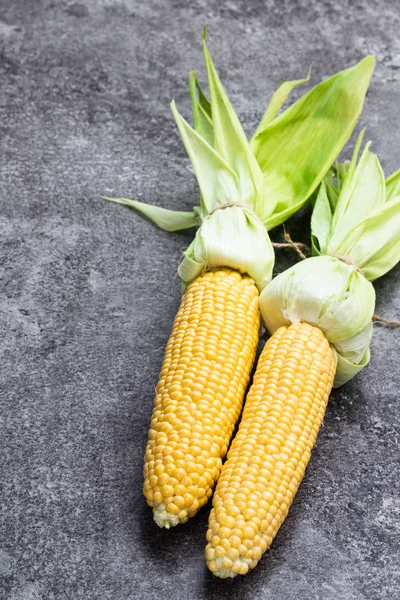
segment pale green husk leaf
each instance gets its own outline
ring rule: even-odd
[[[357,158],[363,134],[360,134],[351,162],[337,165],[334,173],[332,172],[323,180],[317,196],[311,221],[313,253],[345,256],[362,269],[364,276],[372,281],[389,271],[400,259],[400,176],[397,172],[385,182],[383,172],[377,156],[369,150],[369,144],[366,145],[358,162]]]
[[[334,385],[337,387],[341,386],[352,378],[368,364],[370,359],[370,350],[369,345],[372,335],[373,324],[371,320],[365,329],[348,340],[334,346],[337,358],[337,366]]]
[[[185,253],[179,268],[179,274],[184,282],[188,283],[198,276],[207,268],[217,268],[223,265],[250,275],[260,290],[268,284],[272,276],[272,271],[274,260],[274,251],[268,233],[258,217],[252,212],[237,206],[233,206],[216,212],[205,218],[194,240]]]
[[[345,383],[367,364],[369,357],[369,347],[372,331],[371,322],[375,305],[375,293],[372,284],[351,266],[334,257],[328,256],[320,256],[307,259],[286,270],[275,278],[266,287],[260,296],[260,304],[263,321],[272,335],[281,325],[288,325],[295,322],[307,322],[318,327],[323,331],[337,353],[338,360],[335,386]]]
[[[216,152],[205,140],[202,136],[193,129],[178,112],[173,101],[171,107],[174,116],[182,139],[193,166],[201,192],[201,216],[204,217],[219,205],[228,203],[234,199],[237,201],[244,201],[240,195],[240,187],[238,175],[231,168],[221,155]]]
[[[185,211],[175,211],[133,200],[122,198],[116,198],[102,197],[105,199],[117,203],[129,206],[133,208],[151,220],[160,228],[167,231],[172,232],[199,226],[201,221],[195,210],[193,212]]]

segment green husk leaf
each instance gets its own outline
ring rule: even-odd
[[[369,364],[370,358],[370,350],[368,346],[361,360],[357,363],[355,363],[336,352],[337,360],[337,366],[335,375],[334,386],[336,388],[346,383],[350,380]]]
[[[203,212],[202,218],[220,204],[230,202],[234,198],[239,198],[239,183],[237,175],[230,167],[226,161],[194,130],[190,126],[182,117],[177,110],[174,102],[171,102],[171,108],[184,144],[194,169],[199,185],[201,192],[201,200]]]
[[[370,215],[371,211],[382,205],[385,201],[385,181],[383,172],[377,156],[369,151],[370,144],[367,143],[356,168],[350,168],[343,183],[334,212],[331,225],[332,234],[327,247],[327,253],[334,253],[343,240],[362,219]]]
[[[351,162],[336,167],[336,189],[332,182],[332,172],[322,181],[315,203],[311,223],[313,253],[345,256],[362,269],[365,277],[372,281],[389,271],[400,259],[400,195],[394,196],[399,178],[397,172],[385,183],[383,172],[377,156],[368,149],[371,144],[367,143],[357,164],[357,159],[362,138],[361,134],[356,145]],[[336,199],[328,204],[327,198],[336,194]],[[327,192],[329,185],[331,192]]]
[[[365,130],[366,129],[362,129],[359,134],[356,141],[351,160],[344,163],[337,163],[337,181],[338,189],[341,193],[344,183],[353,176],[356,170],[358,158],[364,136]],[[365,145],[369,148],[370,142]]]
[[[397,196],[373,212],[352,230],[341,247],[345,256],[350,256],[352,261],[362,268],[364,276],[369,280],[373,281],[391,270],[400,260],[400,196]]]
[[[397,196],[400,196],[400,170],[398,170],[389,177],[386,181],[386,197],[387,201]]]
[[[339,197],[339,193],[341,184],[341,180],[345,175],[345,170],[348,165],[346,163],[342,165],[338,163],[335,169],[337,175],[337,188],[334,183],[333,173],[334,169],[328,172],[323,181],[326,185],[326,191],[332,213],[334,211]]]
[[[353,364],[359,365],[365,358],[365,350],[369,345],[372,337],[373,327],[372,321],[370,320],[364,329],[350,338],[335,344],[335,349],[339,352],[340,356],[351,362]]]
[[[229,165],[234,172],[238,174],[239,180],[239,198],[232,197],[231,201],[239,201],[250,205],[259,215],[263,212],[265,203],[262,198],[263,180],[262,174],[237,116],[230,103],[217,74],[206,45],[203,39],[203,47],[208,79],[208,84],[212,109],[212,119],[214,130],[214,145],[217,152]]]
[[[312,241],[312,246],[315,254],[319,255],[327,246],[331,228],[332,210],[328,192],[328,182],[324,179],[321,184],[311,219]]]
[[[282,113],[256,137],[255,154],[264,176],[264,197],[269,198],[262,222],[270,229],[281,223],[299,209],[312,194],[349,138],[361,112],[365,95],[374,67],[374,58],[370,55],[353,67],[340,72],[314,88]]]
[[[138,201],[122,198],[103,197],[103,199],[128,206],[134,209],[148,218],[160,228],[166,231],[173,232],[199,226],[200,222],[200,218],[196,212],[175,211]]]
[[[282,107],[288,96],[293,89],[298,86],[309,81],[311,73],[311,68],[310,68],[306,77],[302,79],[282,82],[272,96],[267,108],[250,142],[250,146],[254,152],[258,144],[257,137],[275,118]]]
[[[178,268],[178,273],[185,287],[188,284],[199,276],[207,269],[207,265],[205,261],[200,258],[196,261],[194,251],[195,244],[195,240],[193,240],[189,247],[184,251],[182,260]]]
[[[331,235],[326,249],[327,253],[346,253],[350,252],[346,246],[346,239],[357,225],[373,211],[383,205],[385,200],[385,185],[384,176],[377,156],[368,151],[367,145],[355,173],[344,184],[335,210],[333,214],[331,225]]]
[[[207,115],[212,122],[212,107],[210,102],[204,93],[197,77],[196,78],[196,88],[198,93],[199,99],[199,104]]]
[[[195,130],[207,141],[210,146],[214,147],[214,130],[212,121],[211,106],[201,89],[196,72],[191,72],[189,76],[189,87],[192,106],[193,126]]]

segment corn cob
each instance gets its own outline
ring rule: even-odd
[[[233,577],[255,567],[265,550],[269,547],[285,518],[303,476],[324,415],[336,368],[336,358],[326,338],[320,329],[306,323],[296,323],[279,328],[266,344],[260,356],[253,382],[248,394],[239,429],[230,449],[215,491],[207,535],[206,559],[209,569],[221,578]]]
[[[156,394],[144,465],[144,494],[149,505],[153,507],[155,520],[160,527],[168,527],[185,522],[207,502],[219,475],[232,433],[240,413],[256,352],[260,325],[259,292],[252,279],[232,270],[222,269],[207,272],[195,280],[187,289],[182,299],[167,347]]]

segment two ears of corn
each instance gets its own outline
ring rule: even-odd
[[[205,95],[194,72],[189,79],[194,127],[186,122],[172,102],[172,111],[199,183],[200,203],[191,211],[174,211],[118,197],[109,199],[132,207],[168,231],[199,227],[178,269],[186,289],[167,348],[156,395],[144,465],[144,493],[159,526],[169,527],[189,520],[209,498],[217,481],[207,536],[206,560],[210,570],[221,577],[233,577],[254,567],[280,528],[303,475],[323,416],[331,387],[346,382],[368,363],[375,295],[371,282],[391,269],[400,258],[400,170],[385,181],[379,161],[367,145],[357,161],[363,138],[360,134],[351,162],[332,165],[353,131],[361,111],[374,64],[372,56],[319,84],[284,111],[279,112],[292,89],[310,78],[284,82],[274,94],[253,136],[248,141],[217,75],[203,36],[203,45],[210,99]],[[272,279],[274,252],[267,232],[291,216],[312,197],[314,204],[311,226],[313,255]],[[234,439],[225,464],[221,465],[241,409],[254,360],[259,330],[260,309],[263,322],[272,335],[261,355],[245,405],[238,434]]]

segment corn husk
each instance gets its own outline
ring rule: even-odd
[[[376,155],[369,150],[370,144],[366,145],[358,161],[363,135],[362,131],[357,141],[351,162],[337,164],[325,177],[317,194],[311,222],[313,257],[302,261],[278,276],[267,286],[261,296],[261,310],[265,324],[271,333],[282,325],[300,321],[306,321],[321,328],[334,349],[338,359],[335,386],[344,384],[369,363],[375,297],[374,288],[370,282],[389,271],[400,259],[400,170],[385,180],[382,168]]]
[[[368,57],[353,67],[337,74],[314,88],[282,113],[278,114],[290,91],[299,84],[307,82],[310,75],[303,79],[284,82],[273,95],[266,111],[252,138],[248,140],[218,77],[203,35],[203,45],[210,100],[206,97],[194,72],[190,74],[189,82],[194,128],[180,115],[173,101],[171,109],[200,187],[200,204],[191,211],[173,211],[124,198],[107,198],[116,202],[129,205],[155,222],[159,227],[171,231],[199,226],[195,238],[183,255],[179,273],[185,285],[208,268],[231,267],[254,278],[261,291],[270,282],[274,261],[274,253],[267,231],[285,220],[306,202],[318,185],[350,136],[359,116],[374,65],[374,58]],[[215,209],[230,203],[235,204],[220,210]]]
[[[267,231],[257,216],[252,212],[243,207],[233,206],[227,209],[217,211],[205,218],[192,243],[184,253],[184,257],[179,267],[178,272],[184,282],[193,280],[207,268],[217,268],[223,265],[250,275],[260,290],[264,288],[271,280],[274,261],[272,247]]]
[[[372,331],[372,320],[375,304],[375,293],[372,284],[360,273],[351,266],[333,256],[320,256],[307,259],[293,266],[274,278],[261,294],[260,300],[261,312],[264,323],[271,334],[283,325],[288,325],[295,322],[307,322],[320,328],[324,333],[336,352],[338,361],[335,385],[342,385],[369,363],[369,347]]]

